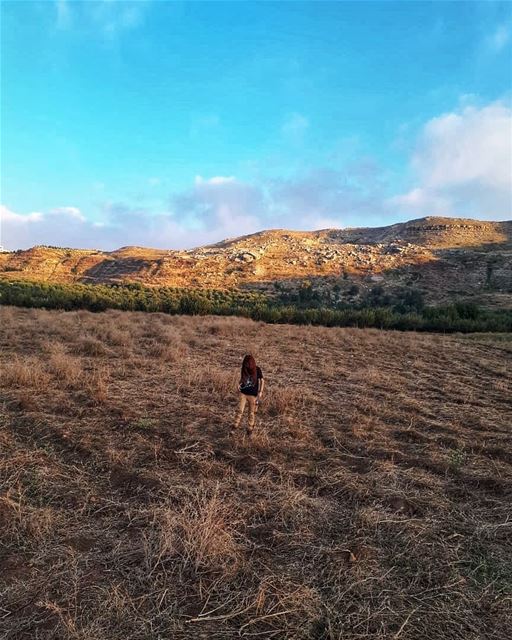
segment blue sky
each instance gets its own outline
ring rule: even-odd
[[[432,214],[497,219],[512,219],[511,188],[512,3],[504,2],[198,2],[92,0],[22,1],[2,1],[1,244],[10,249],[41,243],[111,249],[128,243],[172,248],[189,247],[271,227],[308,229],[335,226],[375,226]]]

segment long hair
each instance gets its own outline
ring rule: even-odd
[[[246,354],[243,360],[241,371],[241,381],[243,382],[247,380],[247,378],[251,378],[254,385],[257,381],[257,371],[255,359],[251,354]]]

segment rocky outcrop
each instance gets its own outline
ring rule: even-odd
[[[24,251],[0,253],[0,278],[69,282],[108,283],[139,282],[149,286],[206,287],[212,288],[253,287],[273,291],[275,282],[285,283],[287,287],[299,286],[305,280],[337,280],[367,287],[376,282],[385,287],[403,283],[417,283],[430,300],[443,300],[448,296],[485,294],[486,298],[501,296],[500,300],[512,299],[512,222],[484,222],[472,220],[443,218],[426,218],[379,228],[357,229],[331,229],[309,232],[278,230],[265,231],[203,247],[180,251],[125,247],[112,252],[37,247]]]

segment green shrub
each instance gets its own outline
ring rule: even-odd
[[[407,298],[408,304],[393,307],[377,305],[374,298],[370,306],[345,306],[333,307],[312,299],[307,305],[289,296],[280,299],[268,298],[258,292],[191,289],[182,289],[169,287],[147,288],[138,283],[123,285],[52,284],[21,281],[16,283],[0,279],[0,304],[65,310],[86,309],[96,312],[113,309],[193,315],[236,315],[270,323],[304,324],[330,326],[373,327],[384,329],[448,332],[512,332],[512,312],[507,310],[491,311],[481,309],[472,303],[462,303],[433,307],[424,306],[418,296],[414,294]]]

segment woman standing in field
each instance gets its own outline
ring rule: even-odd
[[[232,431],[236,430],[239,427],[246,404],[248,404],[249,408],[247,435],[251,435],[254,428],[255,416],[257,409],[257,405],[263,394],[264,382],[262,371],[256,364],[254,357],[249,354],[244,357],[241,370],[240,382],[238,386],[240,397],[238,411]]]

